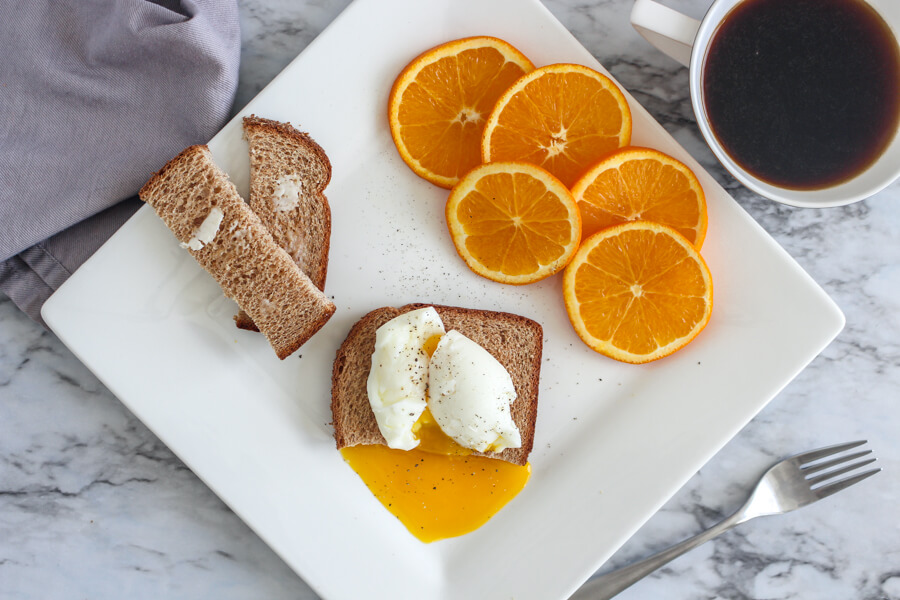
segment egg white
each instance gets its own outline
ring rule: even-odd
[[[372,364],[367,381],[367,391],[370,404],[380,430],[390,448],[411,450],[420,444],[411,430],[427,406],[427,392],[429,356],[423,347],[430,338],[444,334],[445,330],[439,315],[432,306],[402,314],[379,327],[376,333],[375,349],[372,356]]]
[[[521,435],[511,416],[510,405],[517,396],[511,377],[501,363],[483,347],[457,331],[452,330],[441,338],[432,356],[429,369],[429,409],[443,432],[460,445],[480,452],[489,451],[498,452],[504,449],[521,447]]]

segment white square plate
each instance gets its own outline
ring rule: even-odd
[[[715,279],[715,309],[709,326],[693,344],[671,357],[642,367],[620,364],[596,354],[582,344],[566,319],[558,276],[528,287],[509,287],[479,278],[456,256],[442,217],[446,193],[415,176],[399,159],[389,134],[385,111],[390,85],[405,63],[428,47],[463,36],[487,34],[507,39],[539,65],[571,61],[604,70],[537,0],[357,0],[243,111],[296,124],[317,139],[333,160],[334,178],[327,191],[333,211],[333,231],[327,289],[339,308],[332,321],[296,354],[280,362],[260,335],[237,330],[231,319],[235,309],[148,207],[141,210],[44,305],[43,316],[67,346],[156,434],[322,596],[330,599],[425,598],[440,600],[479,598],[553,599],[567,597],[841,331],[844,319],[837,307],[799,267],[632,98],[635,144],[654,147],[680,158],[697,172],[708,195],[710,228],[703,252]],[[545,343],[532,478],[525,490],[485,526],[470,535],[426,545],[416,540],[377,502],[335,449],[330,424],[330,375],[335,351],[353,323],[372,308],[418,301],[508,311],[531,317],[544,325]],[[245,196],[248,188],[248,155],[237,117],[209,143],[214,155]]]

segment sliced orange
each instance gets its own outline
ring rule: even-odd
[[[568,189],[556,178],[544,169],[527,163],[500,162],[481,165],[466,174],[451,192],[446,205],[447,224],[458,253],[475,273],[495,281],[512,284],[527,284],[543,279],[562,270],[577,250],[581,237],[581,223],[577,205]]]
[[[519,79],[500,97],[487,120],[482,145],[483,162],[500,161],[524,161],[544,167],[569,187],[589,166],[617,149],[630,143],[632,124],[631,113],[624,95],[609,78],[587,67],[573,64],[556,64],[537,69]]]
[[[586,239],[565,271],[563,284],[565,304],[571,323],[582,340],[595,351],[623,362],[644,363],[668,356],[694,339],[709,321],[713,304],[713,284],[708,267],[695,247],[674,229],[648,221],[633,221],[603,230]]]
[[[481,139],[485,121],[500,95],[518,78],[534,69],[533,64],[518,50],[503,40],[483,36],[466,38],[446,43],[426,51],[407,65],[396,79],[389,97],[388,112],[391,135],[403,160],[420,176],[441,187],[450,188],[458,182],[460,177],[481,162]]]
[[[586,238],[600,230],[628,221],[639,220],[653,221],[674,228],[685,237],[697,248],[701,248],[707,231],[707,211],[704,192],[695,174],[681,162],[659,151],[645,148],[630,147],[619,150],[590,168],[572,187],[572,191],[581,212],[583,224],[582,236]]]

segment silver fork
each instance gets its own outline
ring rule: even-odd
[[[851,462],[869,454],[872,450],[863,450],[826,460],[822,460],[865,444],[865,440],[830,446],[789,457],[773,465],[760,479],[750,497],[740,509],[719,523],[695,536],[634,564],[592,579],[575,593],[569,600],[605,600],[611,598],[652,572],[690,550],[739,524],[756,517],[785,513],[805,506],[843,490],[879,472],[881,468],[875,468],[837,480],[842,475],[850,473],[877,460],[873,458]]]

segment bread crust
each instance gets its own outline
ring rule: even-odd
[[[498,360],[509,372],[517,393],[517,400],[511,404],[511,414],[522,436],[522,448],[510,448],[498,453],[474,453],[521,465],[525,465],[533,446],[537,411],[543,336],[541,324],[522,316],[509,313],[419,303],[399,307],[384,307],[371,311],[354,324],[337,352],[332,372],[332,410],[335,441],[338,448],[363,444],[385,444],[370,407],[366,386],[375,344],[375,332],[382,324],[403,313],[430,306],[435,308],[443,320],[447,330],[455,329],[480,344]]]

